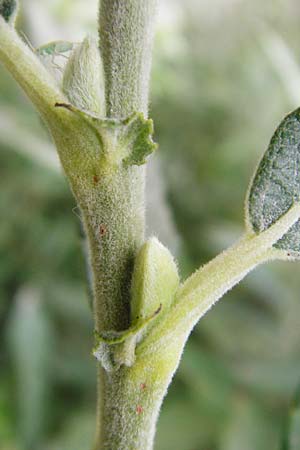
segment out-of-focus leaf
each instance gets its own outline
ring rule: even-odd
[[[179,370],[178,376],[188,389],[189,395],[193,403],[197,406],[198,410],[202,412],[213,421],[215,421],[215,427],[219,427],[224,419],[227,415],[230,399],[233,392],[233,381],[230,374],[226,369],[223,364],[207,352],[202,350],[195,342],[188,342],[183,356],[183,360]]]
[[[44,446],[42,450],[90,450],[92,445],[94,433],[94,420],[95,420],[93,412],[87,412],[83,410],[77,414],[69,416],[68,420],[65,426],[57,438]]]
[[[246,360],[241,357],[240,360],[234,361],[226,365],[234,374],[236,381],[246,388],[261,394],[263,396],[268,396],[273,399],[286,396],[291,395],[297,385],[299,377],[300,367],[299,357],[288,360],[266,358],[259,360],[251,358]]]
[[[11,400],[11,394],[10,396],[11,388],[10,383],[6,376],[5,370],[3,370],[3,374],[1,370],[0,383],[0,443],[5,449],[13,445],[14,437],[14,419],[13,417],[14,405]],[[4,366],[0,364],[0,369]]]
[[[41,441],[48,424],[49,414],[49,395],[51,387],[53,373],[51,373],[53,336],[50,322],[41,300],[39,291],[35,288],[27,286],[20,289],[16,296],[7,331],[16,385],[16,396],[18,405],[17,426],[19,432],[18,437],[20,441],[21,448],[25,450],[41,449]]]
[[[241,394],[234,401],[231,412],[229,412],[227,424],[222,435],[221,436],[218,450],[258,450],[275,449],[278,441],[278,427],[274,418],[265,414],[259,405]]]
[[[168,450],[172,449],[181,450],[194,450],[210,448],[211,436],[213,432],[213,424],[198,408],[191,404],[184,394],[176,394],[174,390],[170,397],[165,400],[160,417],[154,449],[157,450]]]
[[[223,302],[215,308],[214,314],[208,315],[201,322],[196,329],[197,334],[205,334],[212,344],[216,345],[222,355],[233,356],[243,354],[243,356],[254,357],[258,355],[266,355],[273,347],[274,337],[278,331],[278,327],[273,316],[264,312],[257,314],[257,310],[251,308],[251,304],[247,303],[243,304],[240,300],[246,297],[246,293],[244,289],[240,291],[240,294],[234,303],[225,297]],[[238,342],[236,340],[236,335],[240,336]],[[235,333],[231,333],[234,328]]]

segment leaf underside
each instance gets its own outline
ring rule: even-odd
[[[300,201],[300,109],[297,109],[284,118],[275,132],[271,140],[268,148],[259,165],[249,190],[248,201],[248,215],[250,223],[254,231],[259,233],[267,229],[278,220],[281,216],[287,212],[294,203]],[[295,256],[300,255],[300,221],[297,221],[290,229],[274,246],[279,249],[290,252]]]

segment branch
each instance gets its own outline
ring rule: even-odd
[[[264,262],[276,259],[293,259],[291,255],[273,247],[300,218],[300,202],[290,208],[276,223],[260,234],[249,232],[237,243],[201,268],[185,281],[177,293],[173,306],[165,317],[137,349],[137,355],[142,354],[144,359],[145,354],[158,352],[162,348],[176,346],[174,352],[178,353],[178,346],[182,349],[190,332],[203,315],[228,291],[239,282],[252,270],[258,265]]]
[[[0,60],[20,85],[46,121],[51,122],[55,116],[55,119],[65,115],[67,113],[54,107],[55,103],[67,101],[57,85],[55,81],[51,76],[35,54],[31,50],[22,40],[18,35],[14,28],[7,24],[4,19],[0,16]]]

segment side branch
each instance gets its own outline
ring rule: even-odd
[[[38,58],[26,44],[22,40],[14,29],[6,23],[2,17],[0,17],[0,60],[20,85],[46,121],[51,121],[54,117],[58,117],[67,113],[54,107],[56,102],[62,102],[67,101],[57,85],[54,79],[48,72]]]
[[[296,203],[275,224],[265,231],[259,234],[248,231],[242,239],[194,273],[179,289],[172,307],[167,315],[140,345],[139,352],[156,352],[161,345],[167,345],[167,341],[174,342],[183,347],[188,336],[198,321],[224,294],[238,283],[252,270],[258,265],[264,262],[277,259],[293,259],[293,255],[277,249],[272,246],[300,219],[300,204]]]

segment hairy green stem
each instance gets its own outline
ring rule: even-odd
[[[100,47],[104,66],[107,113],[107,117],[126,117],[134,111],[142,112],[147,116],[148,104],[148,96],[154,23],[157,0],[101,0],[100,5],[99,25]]]
[[[124,366],[118,371],[106,376],[101,384],[102,389],[101,393],[106,406],[106,414],[100,439],[94,449],[101,450],[151,450],[153,446],[157,418],[166,389],[169,380],[164,377],[162,380],[155,380],[151,370],[141,370],[140,364],[136,364],[129,368]],[[155,372],[159,374],[159,367],[155,367]],[[151,358],[148,358],[148,364],[151,363]]]
[[[143,167],[133,166],[121,169],[116,172],[101,174],[99,194],[102,198],[98,198],[94,210],[89,212],[87,222],[91,245],[92,262],[95,282],[95,311],[97,328],[120,330],[129,325],[129,283],[132,271],[132,262],[138,248],[142,245],[144,238],[144,189],[145,171]],[[100,47],[103,63],[105,81],[106,109],[108,117],[125,117],[136,111],[143,112],[146,116],[148,101],[148,83],[150,72],[153,26],[156,0],[130,0],[125,2],[118,0],[101,0],[100,5],[99,25]],[[99,247],[99,228],[102,224],[108,232]],[[92,226],[91,221],[97,222],[99,216],[100,223]]]
[[[130,284],[134,258],[137,250],[143,242],[144,234],[143,180],[136,176],[131,168],[120,168],[110,171],[103,168],[95,176],[94,196],[88,195],[88,200],[82,202],[82,208],[90,244],[91,262],[94,279],[94,311],[97,331],[110,330],[120,331],[129,327],[130,303]]]
[[[96,199],[94,211],[90,211],[86,218],[91,250],[94,279],[94,300],[96,330],[121,330],[129,327],[130,307],[130,284],[135,254],[144,241],[144,195],[145,173],[144,167],[131,166],[127,168],[122,168],[112,176],[108,174],[101,177],[101,196]],[[100,5],[99,24],[100,51],[102,56],[105,82],[106,111],[107,117],[124,118],[135,112],[142,112],[147,116],[148,102],[148,86],[150,74],[153,28],[156,0],[101,0]],[[140,424],[130,421],[132,427],[125,426],[124,417],[127,413],[130,377],[124,375],[127,369],[123,367],[113,374],[100,367],[99,374],[99,390],[97,428],[95,449],[123,450],[149,448],[142,444],[133,446],[134,436],[141,432]],[[133,441],[128,441],[130,434]],[[137,414],[134,409],[133,418]]]

